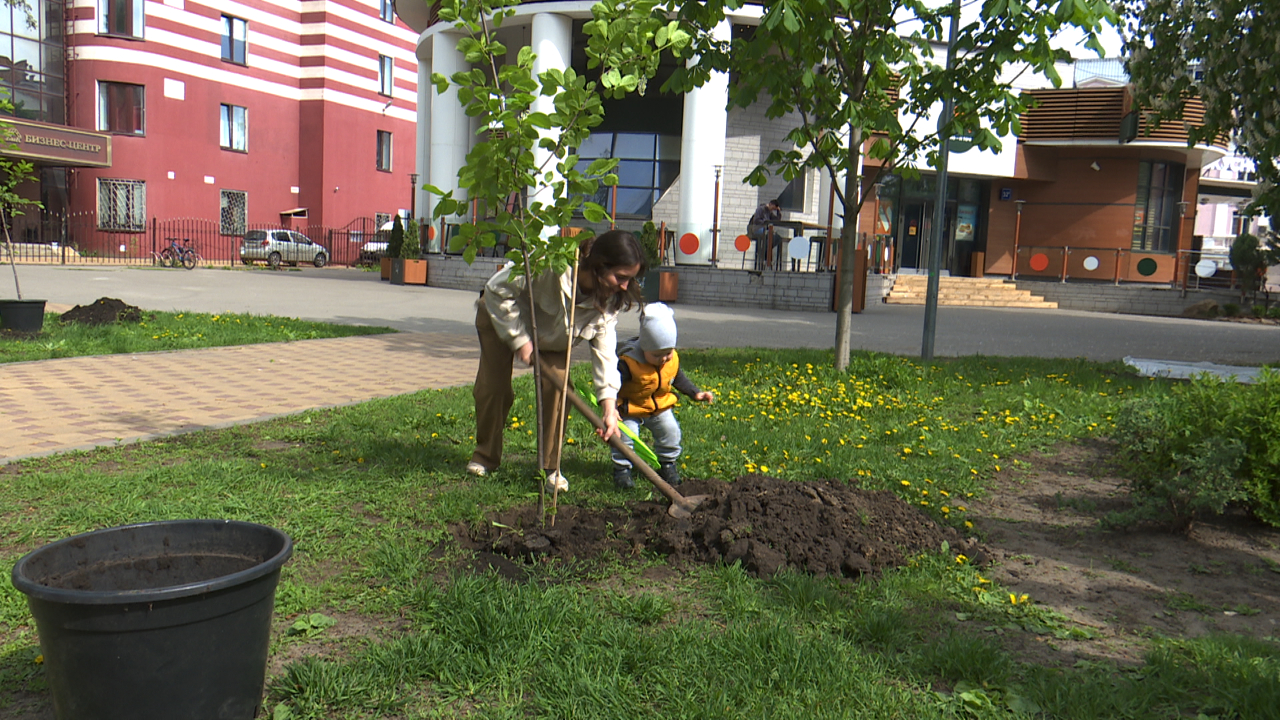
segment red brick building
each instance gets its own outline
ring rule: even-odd
[[[368,226],[410,206],[414,166],[417,93],[415,34],[396,19],[390,0],[345,0],[297,3],[112,0],[40,0],[33,27],[21,8],[0,10],[9,16],[8,33],[0,32],[0,63],[10,70],[0,81],[12,91],[22,134],[34,140],[10,154],[33,158],[40,174],[39,196],[47,207],[40,224],[30,215],[15,222],[20,238],[40,242],[64,240],[100,253],[131,246],[153,221],[193,217],[214,223],[227,249],[248,226],[341,227],[366,217]],[[94,233],[85,233],[82,220],[68,238],[66,214],[81,220],[91,213]]]

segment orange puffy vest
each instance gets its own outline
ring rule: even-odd
[[[631,375],[630,379],[624,382],[619,392],[619,400],[626,403],[619,410],[621,415],[629,417],[649,417],[673,407],[677,401],[676,395],[672,390],[671,384],[679,369],[679,354],[673,351],[671,360],[659,368],[634,358],[626,354],[620,356],[621,360],[626,363]]]

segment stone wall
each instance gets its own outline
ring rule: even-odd
[[[761,308],[781,310],[831,312],[834,273],[824,272],[783,272],[722,269],[699,266],[680,266],[668,269],[680,275],[678,302],[694,305]],[[478,292],[488,278],[502,266],[502,261],[494,258],[479,258],[470,267],[458,256],[430,255],[429,286]],[[867,304],[879,302],[887,293],[892,281],[892,276],[870,275],[868,279]]]
[[[831,312],[834,275],[828,272],[788,272],[758,271],[698,266],[667,267],[680,275],[678,302],[693,305],[821,312]],[[1189,306],[1206,299],[1240,305],[1238,292],[1226,290],[1188,290],[1184,298],[1179,290],[1165,286],[1032,280],[1019,279],[1017,286],[1045,299],[1056,302],[1061,309],[1177,317]],[[470,267],[458,256],[430,255],[429,286],[478,292],[489,278],[504,262],[496,258],[478,258]],[[866,303],[870,305],[880,302],[892,286],[894,276],[870,274],[868,278]],[[1241,308],[1249,312],[1247,302]]]
[[[1220,304],[1233,303],[1240,305],[1247,312],[1247,304],[1241,305],[1238,291],[1189,289],[1184,295],[1179,289],[1162,286],[1082,282],[1066,282],[1020,279],[1015,282],[1019,288],[1058,304],[1059,309],[1175,317],[1182,316],[1186,308],[1205,299],[1212,299]]]

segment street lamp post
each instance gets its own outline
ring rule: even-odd
[[[411,182],[411,216],[416,222],[416,197],[418,177],[419,177],[417,173],[410,173],[409,175]]]
[[[1185,223],[1189,202],[1184,200],[1178,202],[1179,216],[1178,235],[1174,242],[1175,254],[1175,282],[1181,286],[1181,293],[1184,298],[1186,291],[1186,281],[1189,274],[1190,254],[1182,251],[1181,244],[1185,229]],[[1188,267],[1182,268],[1181,258],[1185,255],[1188,259]]]
[[[1017,280],[1017,264],[1019,257],[1020,230],[1023,207],[1026,201],[1022,199],[1015,200],[1016,212],[1015,230],[1013,244],[1013,253],[1011,279]]]
[[[933,243],[928,261],[928,279],[926,293],[924,328],[922,344],[921,359],[926,362],[933,361],[936,330],[938,297],[940,285],[940,268],[943,251],[943,243],[947,241],[944,231],[947,193],[947,172],[950,138],[952,131],[950,125],[953,120],[954,95],[956,88],[947,88],[944,96],[941,114],[938,119],[939,145],[939,158],[937,166],[936,184],[935,215],[933,234]],[[952,0],[950,26],[947,43],[946,70],[949,74],[954,66],[956,54],[955,40],[959,30],[960,0]]]

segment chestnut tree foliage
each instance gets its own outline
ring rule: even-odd
[[[672,86],[695,83],[711,69],[731,72],[730,105],[742,107],[766,101],[770,118],[798,117],[787,137],[793,147],[772,150],[747,180],[762,186],[770,173],[788,180],[813,167],[830,175],[844,220],[841,247],[853,252],[857,215],[862,203],[859,176],[865,138],[871,141],[867,155],[906,174],[923,164],[938,166],[940,137],[964,135],[982,149],[999,149],[999,135],[1019,132],[1018,118],[1026,103],[1009,82],[1011,72],[1038,72],[1059,83],[1053,62],[1067,58],[1066,51],[1053,47],[1053,37],[1072,27],[1083,31],[1087,46],[1102,54],[1096,34],[1115,17],[1107,0],[985,0],[966,3],[954,42],[956,58],[949,71],[944,62],[951,18],[962,4],[900,0],[774,0],[764,4],[760,25],[729,40],[716,40],[707,31],[741,3],[735,0],[678,3],[677,14],[694,31],[698,65],[672,78]],[[844,262],[839,287],[836,337],[836,366],[843,370],[849,363],[854,263]],[[935,117],[945,97],[953,102],[953,115],[943,128],[922,128],[909,118]]]
[[[1280,218],[1280,96],[1275,90],[1280,86],[1280,8],[1274,0],[1125,0],[1120,4],[1129,72],[1139,103],[1154,110],[1158,122],[1180,122],[1186,99],[1199,96],[1205,107],[1204,125],[1187,127],[1191,144],[1206,142],[1225,133],[1234,143],[1238,153],[1254,160],[1259,181],[1250,212]]]

